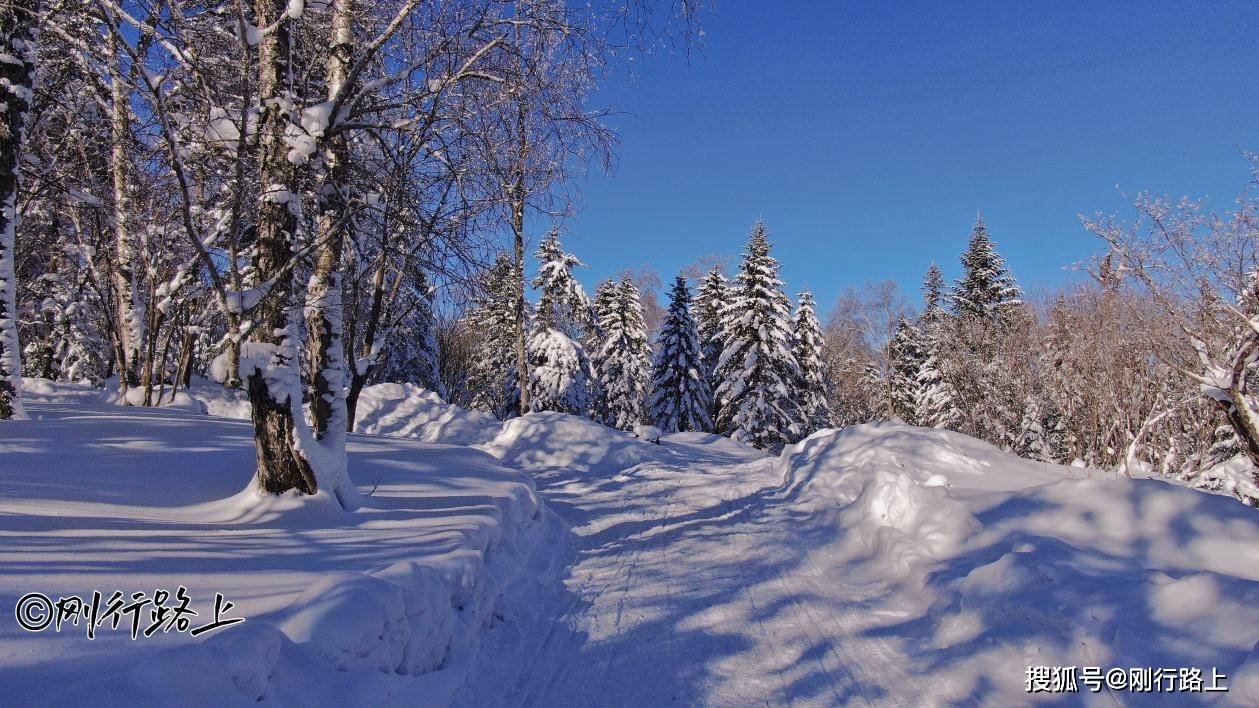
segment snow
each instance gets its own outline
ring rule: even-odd
[[[470,668],[479,632],[493,619],[501,591],[518,573],[554,520],[544,511],[527,476],[500,466],[490,455],[472,449],[375,436],[349,436],[350,462],[367,498],[361,510],[347,514],[334,504],[314,505],[286,497],[261,498],[250,488],[254,452],[248,423],[168,409],[121,408],[93,402],[90,387],[37,382],[28,391],[33,420],[6,424],[0,454],[0,602],[11,608],[19,595],[37,590],[56,597],[119,589],[128,592],[187,586],[195,609],[208,613],[216,591],[237,605],[228,615],[248,618],[242,625],[210,633],[204,642],[173,633],[134,641],[124,632],[103,629],[91,643],[74,626],[57,633],[27,634],[10,622],[0,627],[0,687],[13,703],[166,704],[181,696],[199,696],[198,703],[225,705],[267,700],[283,704],[369,705],[428,701],[455,690]]]
[[[424,442],[463,445],[489,444],[499,434],[500,422],[492,416],[445,403],[436,393],[411,384],[386,383],[364,387],[357,402],[355,432],[414,438]]]
[[[458,408],[413,385],[385,384],[364,388],[348,460],[365,502],[356,513],[286,497],[259,497],[246,487],[254,464],[248,423],[171,408],[143,409],[101,404],[99,389],[30,378],[25,389],[34,420],[7,424],[0,448],[0,604],[36,589],[55,595],[187,585],[200,609],[221,591],[249,621],[198,640],[172,635],[136,641],[106,630],[91,644],[74,631],[33,635],[0,626],[0,688],[17,702],[149,704],[195,694],[217,704],[256,702],[313,705],[652,705],[1027,704],[1027,666],[1196,667],[1228,675],[1225,702],[1253,705],[1259,693],[1259,516],[1236,500],[1157,481],[1024,460],[960,433],[889,423],[820,431],[772,456],[716,434],[664,434],[659,446],[567,413],[533,413],[503,422]],[[247,415],[247,403],[199,378],[186,394],[205,409]],[[1141,695],[1079,693],[1071,701],[1128,704]]]

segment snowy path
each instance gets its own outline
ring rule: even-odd
[[[827,574],[834,565],[818,561],[835,539],[799,532],[790,504],[778,498],[779,482],[770,458],[747,458],[676,445],[670,458],[605,475],[555,470],[535,477],[548,505],[572,527],[576,549],[541,579],[506,591],[503,606],[508,621],[486,633],[478,665],[459,704],[550,706],[756,705],[921,704],[924,698],[912,678],[897,670],[904,658],[900,650],[883,639],[860,636],[875,615],[860,606],[865,592]]]

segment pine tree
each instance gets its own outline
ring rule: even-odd
[[[972,317],[990,320],[1000,319],[1014,307],[1021,304],[1021,292],[1003,259],[997,252],[980,215],[976,220],[967,249],[962,255],[963,275],[956,283],[950,298],[954,312],[960,317]]]
[[[552,411],[584,416],[589,415],[593,402],[594,372],[583,347],[563,332],[548,327],[532,332],[528,348],[529,365],[530,411]]]
[[[1042,461],[1052,461],[1048,431],[1045,426],[1045,412],[1038,398],[1034,396],[1029,396],[1025,399],[1020,422],[1018,435],[1014,443],[1014,452],[1024,458]]]
[[[924,309],[920,317],[919,324],[924,327],[944,319],[947,315],[944,307],[945,295],[945,282],[941,269],[932,261],[924,276],[923,286],[924,302]]]
[[[822,329],[815,311],[815,304],[811,292],[804,291],[798,294],[798,306],[792,322],[792,352],[799,366],[800,376],[796,392],[800,413],[795,437],[802,438],[831,425],[833,416],[828,403],[826,393],[826,380],[822,352],[824,346]]]
[[[481,286],[468,312],[469,327],[479,335],[478,357],[474,360],[469,387],[472,391],[472,405],[501,419],[509,418],[517,409],[520,395],[515,344],[517,322],[514,295],[522,277],[510,256],[501,253],[481,280]]]
[[[531,411],[554,411],[580,415],[588,415],[594,402],[595,373],[584,348],[569,335],[575,327],[590,327],[590,303],[582,287],[572,274],[572,268],[583,265],[577,258],[563,250],[557,231],[552,231],[544,240],[535,255],[539,262],[539,273],[531,283],[541,290],[533,330],[527,346],[529,403]]]
[[[727,305],[731,295],[729,285],[720,268],[716,267],[704,277],[697,292],[694,304],[695,316],[699,337],[706,381],[711,392],[717,390],[716,370],[723,348],[721,337],[724,326],[724,318]],[[713,408],[710,412],[715,416],[717,411]]]
[[[553,328],[569,333],[592,326],[591,304],[584,290],[572,273],[573,268],[585,266],[576,256],[564,251],[557,230],[552,230],[544,239],[534,254],[539,263],[539,272],[530,284],[540,290],[540,298],[537,306],[538,328]]]
[[[719,409],[718,429],[734,439],[761,449],[771,449],[790,441],[799,413],[791,388],[801,377],[798,365],[790,350],[790,325],[788,301],[778,276],[779,263],[770,254],[771,248],[763,222],[758,221],[752,230],[722,332],[723,351],[717,366]]]
[[[697,324],[691,314],[691,294],[684,277],[678,274],[670,294],[670,304],[657,340],[657,349],[653,364],[651,407],[651,418],[655,426],[666,432],[707,431],[711,429],[711,392],[708,386]]]
[[[912,425],[918,424],[918,401],[921,397],[921,389],[920,376],[926,356],[923,345],[923,333],[908,318],[902,317],[898,321],[893,337],[889,343],[890,377],[888,384],[891,411],[893,415]]]
[[[1007,362],[1001,361],[1006,339],[1020,327],[1031,324],[1021,313],[1021,293],[990,238],[981,218],[977,218],[967,249],[961,257],[964,272],[953,288],[951,300],[955,317],[951,324],[958,346],[955,377],[951,380],[959,395],[961,414],[960,431],[982,439],[1007,450],[1014,448],[1019,432],[1021,400],[1009,384],[1010,373]]]
[[[624,430],[630,430],[645,420],[646,395],[649,384],[650,351],[639,291],[630,276],[626,275],[615,288],[599,328],[603,335],[603,341],[597,357],[597,371],[600,408],[596,414],[605,425]]]
[[[943,307],[944,293],[944,279],[938,266],[932,262],[924,278],[924,310],[919,319],[918,327],[921,334],[920,346],[922,353],[922,359],[918,367],[915,407],[915,424],[931,427],[953,429],[961,422],[956,390],[946,376],[945,365],[945,339],[948,333],[949,316]]]
[[[379,369],[378,380],[384,381],[413,383],[435,393],[444,399],[446,395],[439,368],[439,353],[436,333],[437,325],[433,302],[434,290],[422,271],[417,273],[411,305],[406,317],[394,327],[397,336],[392,337],[387,345],[383,364]]]

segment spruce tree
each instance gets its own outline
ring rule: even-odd
[[[539,263],[539,272],[531,282],[532,286],[540,290],[540,296],[537,311],[539,319],[538,328],[554,328],[570,334],[592,326],[592,308],[590,300],[572,272],[574,268],[586,266],[577,257],[564,251],[558,230],[552,230],[544,239],[534,254]]]
[[[953,384],[959,395],[961,415],[959,430],[1008,450],[1014,449],[1019,434],[1021,398],[1009,384],[1009,363],[1001,360],[1008,338],[1030,322],[1021,311],[1020,291],[1003,260],[998,254],[981,218],[977,218],[966,251],[962,254],[963,275],[955,284],[950,297],[955,317],[951,323],[959,357]]]
[[[926,356],[923,344],[923,335],[916,325],[907,318],[903,317],[898,320],[893,336],[888,345],[890,365],[888,389],[890,399],[889,403],[892,414],[909,424],[918,425],[918,408],[917,403],[921,396],[920,376]]]
[[[946,375],[946,358],[950,353],[945,347],[949,332],[949,316],[943,306],[945,285],[942,273],[936,264],[932,263],[924,278],[924,310],[918,321],[922,359],[918,367],[915,407],[915,424],[930,427],[956,429],[961,419],[956,390]]]
[[[501,253],[482,279],[467,316],[471,329],[478,334],[477,356],[474,360],[469,385],[473,395],[472,406],[488,412],[500,419],[507,419],[519,409],[520,390],[517,374],[516,339],[517,316],[513,298],[520,285],[521,275],[509,255]]]
[[[816,314],[812,292],[804,291],[798,294],[798,306],[793,319],[792,332],[792,352],[799,366],[800,376],[796,392],[800,415],[795,437],[802,438],[831,425],[833,416],[827,400],[825,373],[822,354],[824,344],[821,326]]]
[[[712,427],[710,418],[711,392],[708,385],[697,323],[691,314],[691,294],[684,277],[678,274],[670,294],[670,304],[659,335],[653,365],[651,405],[651,418],[654,425],[665,432],[709,431]]]
[[[1003,318],[1013,308],[1021,303],[1021,292],[1003,259],[997,252],[980,215],[974,225],[967,249],[961,257],[963,275],[956,283],[950,297],[954,313],[963,318],[971,317],[992,320]]]
[[[790,327],[789,304],[778,276],[779,264],[770,254],[771,248],[763,222],[758,220],[752,230],[722,332],[723,351],[717,366],[719,409],[718,429],[734,439],[761,449],[772,449],[790,441],[799,413],[792,389],[800,377],[799,368],[790,350]]]
[[[704,277],[697,291],[694,307],[703,363],[703,373],[709,389],[713,394],[713,400],[710,406],[710,418],[715,420],[718,416],[719,402],[715,399],[719,383],[716,375],[717,367],[723,348],[721,338],[724,327],[724,318],[731,294],[729,285],[719,266],[715,267]]]
[[[529,406],[532,411],[554,411],[580,415],[589,415],[593,402],[594,372],[584,348],[569,335],[576,326],[589,326],[590,303],[582,287],[572,274],[572,268],[583,265],[577,258],[563,250],[557,231],[552,231],[543,241],[535,255],[539,262],[539,273],[531,283],[541,291],[533,328],[527,347],[528,366]]]
[[[607,426],[630,431],[634,426],[644,422],[647,390],[649,385],[650,351],[639,291],[630,276],[626,275],[615,288],[599,328],[603,335],[603,341],[597,357],[597,377],[600,396],[600,408],[597,412],[598,418]]]
[[[410,297],[410,306],[405,317],[395,325],[395,334],[388,343],[383,364],[378,370],[377,381],[409,382],[431,391],[444,399],[446,392],[440,375],[438,346],[436,333],[437,324],[433,301],[435,288],[429,284],[424,273],[419,270]]]

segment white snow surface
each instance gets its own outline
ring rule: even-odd
[[[0,437],[0,604],[35,589],[55,595],[187,585],[201,610],[218,590],[250,621],[198,641],[181,634],[139,641],[105,630],[90,644],[79,631],[33,634],[0,625],[0,690],[18,704],[28,703],[539,706],[776,705],[1020,705],[1065,697],[1024,693],[1027,666],[1196,667],[1226,673],[1229,694],[1163,694],[1163,703],[1259,704],[1259,514],[1232,499],[1155,481],[1021,460],[961,434],[891,423],[821,431],[774,457],[714,434],[666,434],[657,446],[575,416],[538,412],[504,423],[442,403],[428,391],[401,385],[369,386],[359,404],[359,435],[350,436],[350,471],[368,503],[354,514],[277,498],[265,504],[243,492],[253,468],[248,424],[171,408],[142,409],[100,404],[93,389],[33,380],[27,386],[32,421],[5,424]],[[1082,691],[1067,703],[1136,706],[1157,695]],[[197,403],[214,399],[208,381],[189,392]]]
[[[463,683],[475,654],[479,631],[494,622],[500,592],[561,527],[539,502],[532,481],[479,450],[378,436],[349,436],[350,471],[367,497],[363,508],[353,513],[288,497],[260,497],[249,487],[255,463],[249,423],[168,408],[124,408],[95,402],[100,392],[83,386],[38,383],[27,391],[32,420],[6,424],[0,436],[0,601],[11,619],[0,626],[0,692],[14,705],[241,705],[258,701],[282,705],[388,705],[442,700]],[[102,629],[90,643],[80,626],[29,634],[15,626],[11,612],[18,597],[33,590],[59,596],[174,589],[184,584],[205,623],[217,591],[236,605],[228,615],[248,621],[195,639],[176,633],[132,641],[125,630]]]

